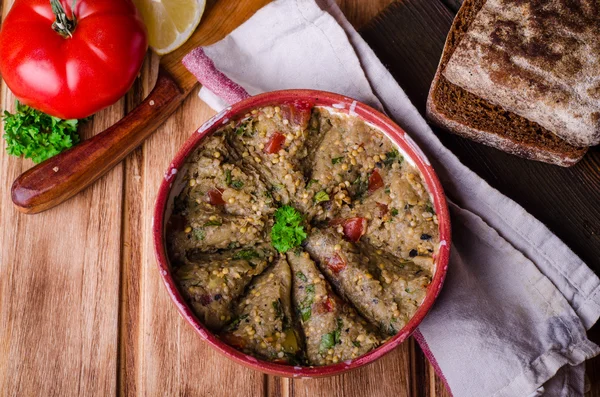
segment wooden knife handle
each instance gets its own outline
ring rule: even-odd
[[[76,146],[39,164],[25,172],[16,179],[12,187],[12,200],[16,207],[23,213],[39,213],[55,206],[70,198],[88,186],[120,162],[149,136],[167,119],[187,95],[167,72],[161,68],[155,87],[149,95],[142,103],[113,126]]]

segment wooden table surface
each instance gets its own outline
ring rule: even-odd
[[[137,150],[93,186],[61,206],[40,215],[20,215],[9,200],[11,182],[33,163],[7,156],[4,150],[0,151],[0,163],[4,176],[0,189],[0,373],[0,396],[107,396],[112,395],[183,396],[449,396],[412,338],[381,360],[347,375],[317,380],[291,380],[262,375],[224,359],[207,346],[181,318],[170,301],[156,269],[150,232],[151,212],[164,169],[190,133],[214,113],[197,97],[197,89],[161,128]],[[566,171],[527,162],[438,131],[443,140],[459,157],[488,181],[542,219],[598,272],[600,268],[599,209],[585,200],[599,201],[599,155],[596,149],[578,169]],[[392,0],[337,0],[342,8],[421,110],[452,16],[458,4],[457,0],[404,0],[395,2],[380,17],[373,19]],[[154,84],[158,62],[157,56],[149,56],[133,89],[115,105],[97,115],[83,127],[82,136],[87,138],[116,122],[143,99]],[[598,363],[592,360],[588,372],[591,383],[589,396],[600,395]],[[13,110],[14,98],[2,83],[0,100],[2,109]],[[566,213],[561,205],[574,196],[575,214]],[[12,0],[0,1],[2,16],[6,15]],[[533,193],[532,182],[542,186],[544,198]],[[570,187],[559,185],[564,180],[575,179]]]

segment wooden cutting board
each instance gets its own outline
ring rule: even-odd
[[[290,380],[264,376],[228,361],[209,348],[179,316],[169,299],[157,272],[151,240],[151,214],[162,174],[178,149],[191,133],[214,113],[200,101],[195,87],[178,110],[139,148],[92,186],[62,205],[33,217],[17,213],[9,198],[11,181],[32,163],[16,159],[0,150],[0,166],[4,174],[0,189],[0,351],[0,396],[48,395],[53,396],[238,396],[417,397],[449,396],[412,339],[379,361],[357,371],[338,377],[314,380]],[[430,82],[452,14],[439,0],[401,0],[360,30],[418,106]],[[82,130],[85,138],[109,127],[142,102],[154,85],[159,65],[159,57],[149,56],[132,91],[111,108],[99,114]],[[457,150],[466,147],[460,156],[493,184],[510,177],[501,175],[508,165],[494,163],[485,148],[439,131],[440,136]],[[337,0],[355,27],[361,27],[392,0]],[[526,195],[508,186],[504,191],[524,199],[520,203],[530,207],[545,199]],[[12,109],[14,98],[2,83],[0,101],[3,109]],[[500,161],[521,163],[520,174],[534,167],[506,155]],[[576,220],[559,212],[555,220],[579,225]],[[548,203],[570,204],[569,199],[550,195]],[[12,0],[2,0],[0,4],[4,16]],[[600,388],[594,385],[591,396],[598,396]],[[587,176],[575,181],[587,186]],[[591,376],[593,386],[600,377]],[[207,28],[207,38],[215,32]]]

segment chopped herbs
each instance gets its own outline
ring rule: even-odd
[[[221,226],[222,224],[221,222],[214,220],[216,221],[210,221],[205,223],[204,225],[205,227],[216,226]]]
[[[340,163],[343,161],[344,157],[342,156],[343,157],[332,158],[331,162],[332,162],[333,165]]]
[[[15,114],[5,111],[3,116],[5,133],[3,136],[6,142],[6,149],[8,154],[32,159],[34,163],[39,163],[60,153],[78,143],[80,139],[77,133],[78,120],[64,120],[46,114],[17,102]]]
[[[391,215],[393,216],[397,216],[399,213],[398,209],[394,208],[392,208],[390,212]]]
[[[242,181],[238,180],[232,180],[230,186],[233,188],[237,190],[239,190],[243,188],[244,184]]]
[[[196,239],[199,240],[204,240],[205,236],[205,232],[203,228],[194,228],[193,230],[193,234]]]
[[[305,299],[301,302],[300,309],[299,307],[301,316],[303,322],[306,322],[311,317],[312,311],[312,306],[314,302],[315,292],[314,284],[311,284],[306,287],[306,295]]]
[[[301,281],[306,282],[308,281],[306,277],[303,272],[298,271],[296,274],[296,275]]]
[[[393,165],[392,164],[397,161],[401,165],[403,161],[403,156],[400,155],[397,149],[394,149],[389,152],[386,153],[386,157],[383,161],[383,163],[387,166]]]
[[[232,331],[236,330],[239,326],[240,322],[248,317],[248,314],[242,314],[242,315],[238,317],[227,326],[226,329],[228,331]]]
[[[341,329],[343,324],[341,319],[337,318],[337,326],[336,330],[322,336],[320,345],[319,349],[321,353],[325,352],[336,345],[340,343]]]
[[[244,184],[244,182],[239,180],[232,180],[232,175],[231,170],[226,170],[225,173],[225,179],[226,185],[233,188],[237,190],[243,188]]]
[[[306,189],[309,189],[313,184],[318,183],[318,180],[314,179],[311,179],[306,185]]]
[[[430,204],[428,204],[425,208],[427,212],[431,212],[429,213],[434,214],[436,213],[432,205]]]
[[[352,184],[357,185],[354,197],[355,199],[359,200],[363,198],[368,190],[369,185],[368,180],[368,178],[364,179],[360,177],[358,177]]]
[[[307,236],[303,224],[303,217],[295,208],[286,205],[278,209],[274,214],[275,222],[272,228],[271,233],[272,244],[274,248],[281,253],[284,253],[300,245]]]
[[[319,349],[320,352],[325,352],[331,348],[334,347],[335,343],[335,337],[333,332],[323,335],[321,338]]]
[[[236,253],[233,257],[233,259],[239,259],[248,260],[256,258],[260,257],[259,256],[258,252],[252,249],[245,249]]]
[[[317,203],[328,201],[330,200],[330,198],[328,194],[323,190],[318,192],[317,192],[314,197],[314,201]]]
[[[248,119],[239,124],[235,129],[235,131],[236,135],[241,136],[252,136],[252,120]]]
[[[356,341],[352,341],[352,344],[356,347],[360,348],[361,346],[360,342]]]

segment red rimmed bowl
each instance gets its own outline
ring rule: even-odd
[[[430,163],[418,146],[402,129],[382,113],[353,99],[332,93],[312,90],[285,90],[266,93],[245,99],[223,110],[206,122],[190,137],[177,154],[164,175],[164,179],[159,189],[153,219],[152,233],[159,270],[169,294],[181,314],[203,339],[223,355],[245,366],[273,375],[289,377],[319,377],[336,375],[363,366],[376,360],[395,348],[406,339],[416,329],[432,306],[441,289],[446,274],[450,250],[451,232],[448,208],[442,187]],[[172,275],[165,242],[165,227],[171,214],[174,198],[177,193],[177,186],[174,187],[178,170],[184,165],[185,160],[198,146],[204,137],[213,133],[229,121],[243,118],[246,113],[256,108],[281,104],[296,101],[308,102],[316,106],[322,106],[360,118],[380,130],[397,145],[401,153],[408,157],[420,171],[432,199],[438,219],[440,246],[434,262],[435,266],[432,282],[427,289],[426,298],[413,317],[401,331],[381,346],[356,359],[319,367],[304,367],[279,364],[263,361],[243,353],[228,345],[206,328],[196,317],[180,292]]]

